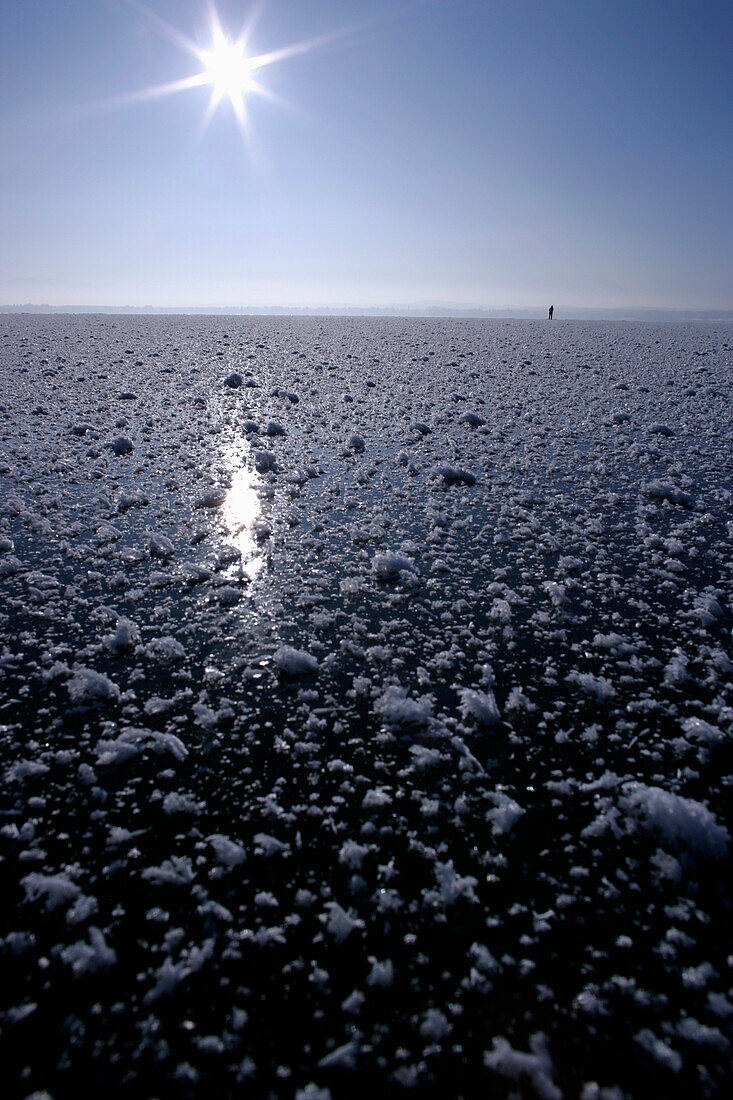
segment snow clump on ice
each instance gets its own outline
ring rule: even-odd
[[[424,696],[414,699],[408,697],[406,689],[396,685],[390,685],[386,690],[375,702],[374,707],[375,711],[384,721],[387,725],[397,729],[424,728],[430,724],[432,717],[432,699],[428,696]]]
[[[417,567],[413,559],[402,553],[391,551],[377,553],[372,562],[372,573],[381,580],[410,579],[417,579]]]
[[[287,645],[283,645],[277,649],[273,655],[273,662],[280,671],[295,676],[316,672],[319,666],[318,659],[304,650],[300,650]]]
[[[460,711],[464,720],[471,718],[481,725],[489,726],[494,724],[502,718],[493,692],[485,692],[469,688],[462,688],[459,693],[461,698]]]
[[[700,854],[722,859],[727,854],[730,837],[727,829],[716,821],[714,814],[702,803],[644,783],[630,782],[625,785],[620,804],[625,811],[638,818],[644,827],[659,834],[666,840],[675,844],[681,844]]]
[[[117,702],[120,697],[120,689],[109,677],[104,674],[88,668],[79,668],[74,673],[67,685],[69,695],[73,703],[80,704],[94,702]]]

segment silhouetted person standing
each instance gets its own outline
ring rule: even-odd
[[[554,307],[552,304],[549,308],[548,315],[548,319],[552,320],[553,318],[554,311]]]

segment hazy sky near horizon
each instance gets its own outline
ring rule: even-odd
[[[164,306],[468,304],[490,308],[535,306],[733,308],[733,122],[730,60],[733,26],[731,0],[457,0],[217,0],[221,26],[235,38],[257,10],[247,47],[253,57],[325,35],[327,40],[254,72],[266,95],[245,92],[246,136],[226,95],[204,126],[212,88],[205,84],[166,96],[135,99],[133,93],[196,75],[204,65],[130,0],[0,0],[0,302]],[[209,0],[149,0],[148,9],[203,49],[211,44]]]

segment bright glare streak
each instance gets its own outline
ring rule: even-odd
[[[242,568],[253,580],[264,564],[254,532],[255,526],[261,512],[261,500],[257,490],[259,479],[252,470],[244,467],[234,473],[229,491],[223,505],[221,514],[233,543],[241,552],[243,561]]]

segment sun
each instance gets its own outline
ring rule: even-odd
[[[201,58],[207,80],[212,86],[213,105],[218,104],[223,98],[228,98],[238,114],[246,93],[255,89],[252,60],[246,54],[244,43],[240,40],[232,42],[220,30],[214,37],[214,41],[210,49],[201,51]]]

